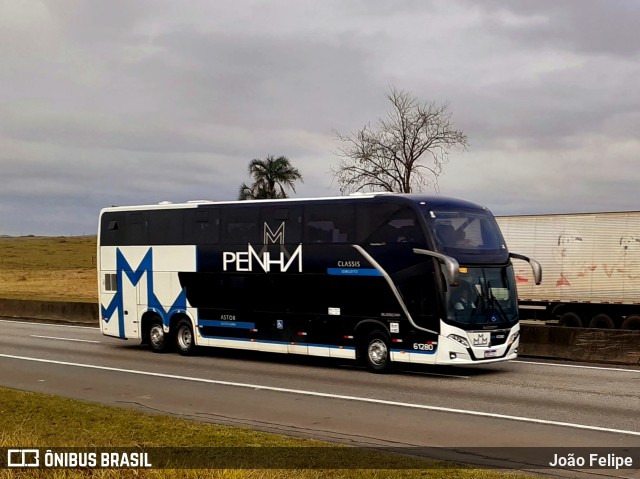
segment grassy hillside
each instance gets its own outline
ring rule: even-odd
[[[96,256],[96,237],[24,237],[10,238],[2,237],[0,241],[0,298],[75,301],[97,301]]]

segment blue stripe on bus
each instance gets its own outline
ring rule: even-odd
[[[407,350],[393,349],[390,351],[396,353],[415,354],[421,354],[432,355],[436,353],[437,352],[437,348],[431,351],[413,350]]]
[[[214,320],[199,320],[198,323],[199,326],[212,327],[223,327],[241,329],[255,329],[255,323],[245,322],[228,321]]]
[[[322,344],[302,343],[296,343],[296,345],[305,345],[309,347],[327,348],[332,349],[351,350],[355,350],[356,348],[352,346],[334,346]]]
[[[268,340],[254,340],[250,338],[225,337],[219,336],[210,335],[202,334],[200,331],[200,335],[204,338],[209,339],[223,340],[241,342],[265,343],[268,344],[292,344],[289,342],[276,341]]]
[[[302,346],[335,349],[351,350],[355,350],[356,348],[352,346],[341,346],[318,344],[313,344],[301,342],[282,341],[268,340],[256,340],[249,338],[242,338],[228,337],[216,336],[201,334],[202,337],[208,339],[212,339],[232,341],[259,343],[269,344],[290,345]]]
[[[382,273],[376,269],[364,268],[328,268],[326,272],[330,275],[336,275],[359,276],[382,276]]]

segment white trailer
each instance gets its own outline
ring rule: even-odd
[[[496,217],[505,238],[508,248],[535,258],[542,265],[544,273],[541,285],[534,287],[530,270],[514,262],[522,318],[535,315],[536,319],[559,319],[560,325],[581,327],[604,328],[640,329],[640,212],[614,212],[608,213],[534,215]]]

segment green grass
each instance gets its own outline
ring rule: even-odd
[[[234,427],[206,424],[179,418],[156,415],[41,394],[0,388],[0,447],[41,448],[86,447],[270,447],[288,448],[336,446],[324,442],[287,437]],[[362,478],[439,478],[482,479],[491,477],[524,479],[532,476],[508,474],[492,471],[472,469],[445,463],[430,463],[404,456],[362,451],[377,461],[382,455],[386,469],[254,469],[201,470],[187,469],[149,469],[145,470],[77,469],[0,470],[0,478],[34,477],[75,479],[88,477],[105,478],[125,477],[146,478],[190,478],[201,477],[238,479],[245,478],[273,479],[278,478],[345,478],[349,479]],[[417,469],[393,469],[400,466],[406,467],[408,462]],[[429,468],[419,469],[429,463]]]

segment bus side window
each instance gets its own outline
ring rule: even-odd
[[[422,242],[424,236],[417,221],[416,214],[412,209],[402,205],[381,203],[373,205],[363,205],[359,207],[358,214],[358,231],[359,243],[377,244],[389,244],[409,242]]]
[[[121,246],[126,244],[125,238],[127,227],[126,228],[125,214],[121,212],[108,212],[103,215],[100,235],[101,235],[100,241],[103,246],[109,245],[110,246]]]
[[[185,215],[184,236],[184,240],[186,244],[217,244],[219,241],[219,227],[220,221],[219,214],[219,210],[215,208],[200,208],[187,211]]]
[[[117,274],[113,273],[108,273],[104,274],[104,288],[103,288],[105,292],[115,292],[119,289],[118,288]]]
[[[305,209],[304,238],[306,243],[348,243],[353,241],[355,237],[354,231],[355,217],[355,213],[354,206],[350,204],[310,204]]]
[[[149,227],[148,214],[147,212],[131,212],[127,214],[127,218],[124,244],[131,245],[143,245],[148,244]]]
[[[333,224],[328,222],[307,222],[307,242],[312,243],[332,243],[332,238]]]
[[[258,217],[259,209],[255,207],[233,207],[223,211],[221,234],[222,238],[222,243],[242,245],[251,244],[260,244],[262,240],[260,237],[258,225]]]
[[[182,244],[182,211],[177,209],[169,209],[165,210],[153,210],[148,213],[148,232],[151,243],[159,245],[175,245]]]

